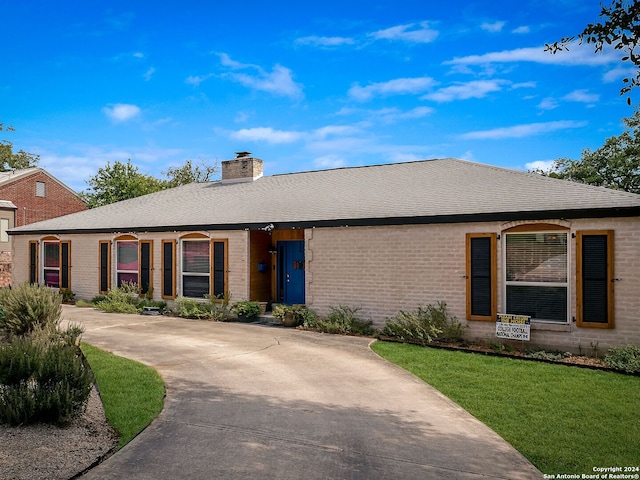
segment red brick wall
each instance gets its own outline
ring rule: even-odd
[[[63,185],[42,171],[37,171],[32,174],[18,179],[8,184],[0,186],[0,199],[12,201],[16,206],[16,227],[81,211],[87,208],[80,198]],[[44,182],[46,186],[46,192],[44,197],[36,197],[36,182]]]

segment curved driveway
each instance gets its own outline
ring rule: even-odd
[[[333,479],[539,479],[543,476],[524,458],[487,427],[416,377],[376,356],[368,347],[370,339],[321,334],[258,324],[221,323],[154,316],[107,314],[93,310],[64,306],[64,319],[85,324],[84,340],[116,354],[144,362],[158,370],[166,382],[167,394],[164,410],[152,424],[124,448],[82,477],[90,479]]]

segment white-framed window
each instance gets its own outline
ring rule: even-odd
[[[505,279],[505,313],[523,315],[527,315],[536,320],[558,323],[568,323],[569,315],[568,233],[564,231],[546,231],[524,232],[519,231],[514,233],[505,233],[504,263]]]
[[[45,197],[46,195],[46,186],[45,182],[36,181],[36,188],[35,195],[38,197]]]
[[[181,241],[181,261],[182,283],[182,295],[185,297],[198,298],[202,298],[210,293],[210,244],[208,239],[190,239]]]
[[[138,274],[139,270],[138,265],[138,240],[118,240],[116,243],[116,283],[119,288],[124,282],[138,284]]]
[[[60,287],[60,241],[43,241],[43,276],[44,284],[49,287],[58,288]]]

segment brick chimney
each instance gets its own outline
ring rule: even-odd
[[[236,158],[234,159],[221,162],[222,170],[222,183],[227,183],[250,182],[255,180],[263,176],[263,160],[251,156],[251,152],[236,152]]]

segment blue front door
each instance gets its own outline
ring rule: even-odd
[[[282,302],[289,305],[305,303],[305,268],[304,241],[279,241],[277,245],[278,249],[278,284],[280,296]]]

